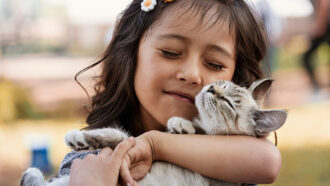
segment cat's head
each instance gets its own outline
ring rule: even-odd
[[[268,78],[256,81],[247,89],[239,86],[229,81],[221,80],[209,85],[205,86],[202,90],[196,97],[196,105],[199,111],[201,119],[205,126],[202,126],[207,133],[216,134],[242,134],[254,136],[264,136],[273,131],[281,127],[285,122],[287,115],[286,111],[282,110],[268,110],[260,109],[257,102],[262,99],[272,84],[272,79]]]

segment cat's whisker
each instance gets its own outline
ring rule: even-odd
[[[213,108],[214,110],[214,104],[210,104],[212,103],[212,99],[210,97],[207,101],[207,104],[208,108],[212,110]]]

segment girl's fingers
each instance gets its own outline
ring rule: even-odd
[[[71,169],[74,169],[80,165],[82,160],[78,158],[76,159],[72,162]]]
[[[113,156],[112,154],[112,158],[116,160],[123,159],[124,157],[127,153],[135,144],[135,139],[132,137],[128,138],[130,139],[125,140],[119,144],[117,146],[114,151]]]
[[[119,144],[117,146],[113,152],[109,160],[111,160],[108,162],[112,164],[110,165],[113,166],[115,170],[118,170],[118,175],[125,155],[127,154],[128,150],[132,148],[135,144],[135,140],[134,138],[130,138],[128,139],[123,141]]]
[[[133,181],[133,185],[135,186],[139,186],[137,182],[134,180]]]
[[[106,148],[103,148],[100,152],[98,156],[106,157],[111,155],[113,151],[112,150],[112,149],[108,147],[104,147]]]
[[[130,173],[127,162],[128,161],[124,160],[121,166],[120,171],[120,175],[123,181],[131,186],[135,185],[134,184],[134,181]]]

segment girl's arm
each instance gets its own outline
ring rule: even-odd
[[[223,136],[170,134],[157,131],[149,131],[149,135],[153,148],[155,159],[165,161],[176,164],[206,176],[224,181],[240,183],[270,183],[274,182],[279,172],[281,165],[281,156],[278,150],[269,140],[262,138],[257,138],[245,136]]]

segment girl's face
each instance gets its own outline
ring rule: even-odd
[[[192,12],[188,12],[182,15],[179,11],[168,11],[146,32],[140,42],[138,53],[137,66],[134,83],[136,94],[140,103],[141,116],[144,129],[146,131],[154,129],[161,130],[165,128],[168,119],[174,116],[179,116],[187,119],[191,119],[197,115],[197,110],[194,104],[195,97],[204,86],[219,80],[231,80],[233,76],[235,68],[235,43],[233,33],[229,33],[228,25],[224,22],[218,21],[214,26],[210,27],[216,18],[212,16],[212,11],[208,12],[204,19],[209,21],[206,21],[201,24],[199,15],[190,16]]]

